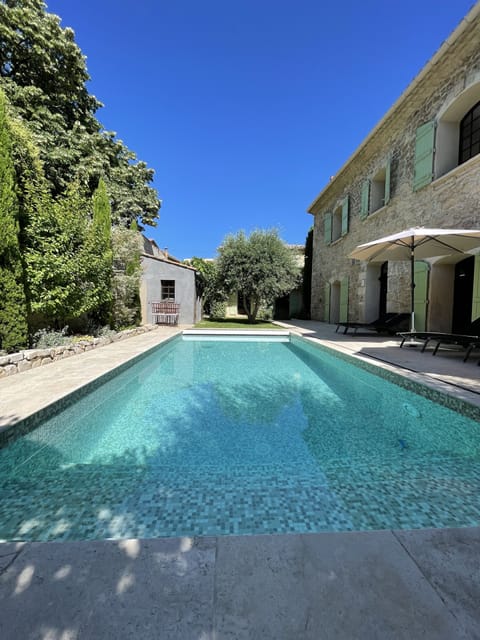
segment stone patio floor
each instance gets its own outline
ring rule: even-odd
[[[480,638],[480,528],[277,535],[78,542],[0,543],[0,640],[53,640],[151,638],[183,640],[268,639],[435,639]],[[9,426],[169,337],[179,329],[163,328],[0,380],[0,425]],[[458,353],[440,351],[435,358],[414,348],[399,349],[397,339],[380,337],[375,334],[351,335],[335,334],[335,326],[297,320],[286,325],[333,348],[371,360],[480,406],[480,369],[475,356],[465,364]]]

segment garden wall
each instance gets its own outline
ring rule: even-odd
[[[91,350],[104,345],[131,337],[156,329],[157,325],[145,325],[119,332],[111,336],[81,340],[65,345],[47,348],[37,349],[29,349],[16,353],[0,356],[0,378],[48,364],[52,362]]]

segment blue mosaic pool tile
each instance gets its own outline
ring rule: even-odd
[[[265,465],[260,476],[245,468],[235,468],[231,472],[206,470],[184,470],[182,482],[178,483],[178,470],[164,469],[137,470],[133,477],[127,470],[83,465],[47,475],[42,481],[51,483],[46,494],[39,486],[39,476],[12,477],[0,483],[0,539],[62,540],[190,535],[214,535],[358,530],[458,526],[477,526],[480,522],[480,473],[452,476],[452,461],[446,461],[444,470],[436,458],[428,469],[426,462],[415,478],[406,478],[404,472],[392,473],[388,466],[374,468],[372,474],[356,472],[348,479],[344,469],[335,474],[332,466],[325,474],[318,470],[315,481],[307,472],[303,478],[298,469],[283,470]]]
[[[431,404],[425,396],[406,393],[399,385],[386,388],[383,380],[361,368],[350,371],[340,357],[329,364],[313,356],[317,349],[282,346],[283,355],[264,344],[254,370],[263,370],[263,378],[245,380],[239,360],[228,376],[220,369],[212,344],[202,355],[201,366],[193,364],[190,350],[182,361],[169,356],[161,361],[165,369],[160,377],[153,355],[143,359],[141,369],[127,368],[87,396],[83,396],[21,439],[14,439],[0,451],[0,540],[69,540],[105,538],[309,532],[477,525],[480,521],[480,431],[478,422],[468,421],[461,415]],[[293,366],[284,369],[285,351]],[[157,404],[148,405],[149,398],[157,399]]]
[[[358,358],[343,352],[331,349],[327,346],[315,341],[310,340],[300,336],[292,335],[291,338],[292,343],[301,346],[310,350],[316,350],[328,354],[384,379],[407,390],[424,397],[438,404],[440,404],[473,420],[480,421],[480,407],[472,404],[461,398],[449,394],[443,393],[438,390],[426,385],[420,383],[412,378],[397,372],[378,366],[373,362]]]
[[[167,349],[174,347],[175,341],[181,340],[181,336],[175,335],[164,340],[160,345],[156,345],[137,355],[126,362],[100,376],[94,380],[73,391],[62,398],[36,412],[28,417],[0,430],[0,449],[31,432],[47,420],[59,415],[63,410],[73,407],[78,406],[79,401],[112,380],[118,379],[119,375],[127,371],[133,366],[148,358],[161,348],[165,354]]]

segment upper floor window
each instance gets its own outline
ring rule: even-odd
[[[442,176],[476,156],[480,155],[480,81],[476,81],[465,89],[445,106],[437,115],[436,121],[421,126],[417,131],[417,142],[419,134],[427,134],[420,136],[426,144],[421,148],[415,150],[421,152],[418,158],[420,173],[420,182],[417,186],[414,182],[414,188],[420,188],[431,181]]]
[[[389,173],[390,165],[388,164],[386,169],[385,167],[381,169],[376,173],[371,182],[370,203],[370,211],[371,213],[381,208],[388,203],[389,195],[389,174],[388,177],[388,185],[387,182],[387,168]]]
[[[460,125],[459,164],[465,162],[474,156],[480,153],[480,101],[462,118]]]
[[[337,206],[334,211],[324,214],[324,239],[326,244],[330,244],[348,233],[349,227],[349,197],[347,194]]]
[[[338,240],[342,235],[342,206],[340,205],[334,209],[332,219],[332,242]]]
[[[361,193],[360,218],[365,218],[370,214],[388,204],[390,197],[390,158],[384,166],[380,168],[372,178],[365,180],[362,184]]]

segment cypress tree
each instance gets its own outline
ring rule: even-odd
[[[308,232],[305,244],[305,257],[303,275],[303,301],[305,318],[310,320],[311,308],[311,294],[312,272],[313,246],[313,227],[311,227]]]
[[[19,223],[20,207],[16,191],[16,176],[12,156],[12,142],[8,124],[6,109],[6,102],[4,94],[0,91],[0,348],[7,351],[13,351],[18,348],[26,346],[28,337],[27,318],[27,310],[24,283],[24,273],[21,257],[19,239],[20,227]]]
[[[98,286],[100,297],[100,303],[96,313],[93,314],[99,322],[103,323],[107,322],[111,322],[111,316],[112,312],[111,305],[112,296],[111,289],[112,285],[113,269],[112,232],[111,209],[109,198],[104,180],[100,178],[98,186],[93,195],[93,221],[91,231],[93,235],[92,249],[98,253],[95,257],[98,262],[99,267],[98,272]]]

